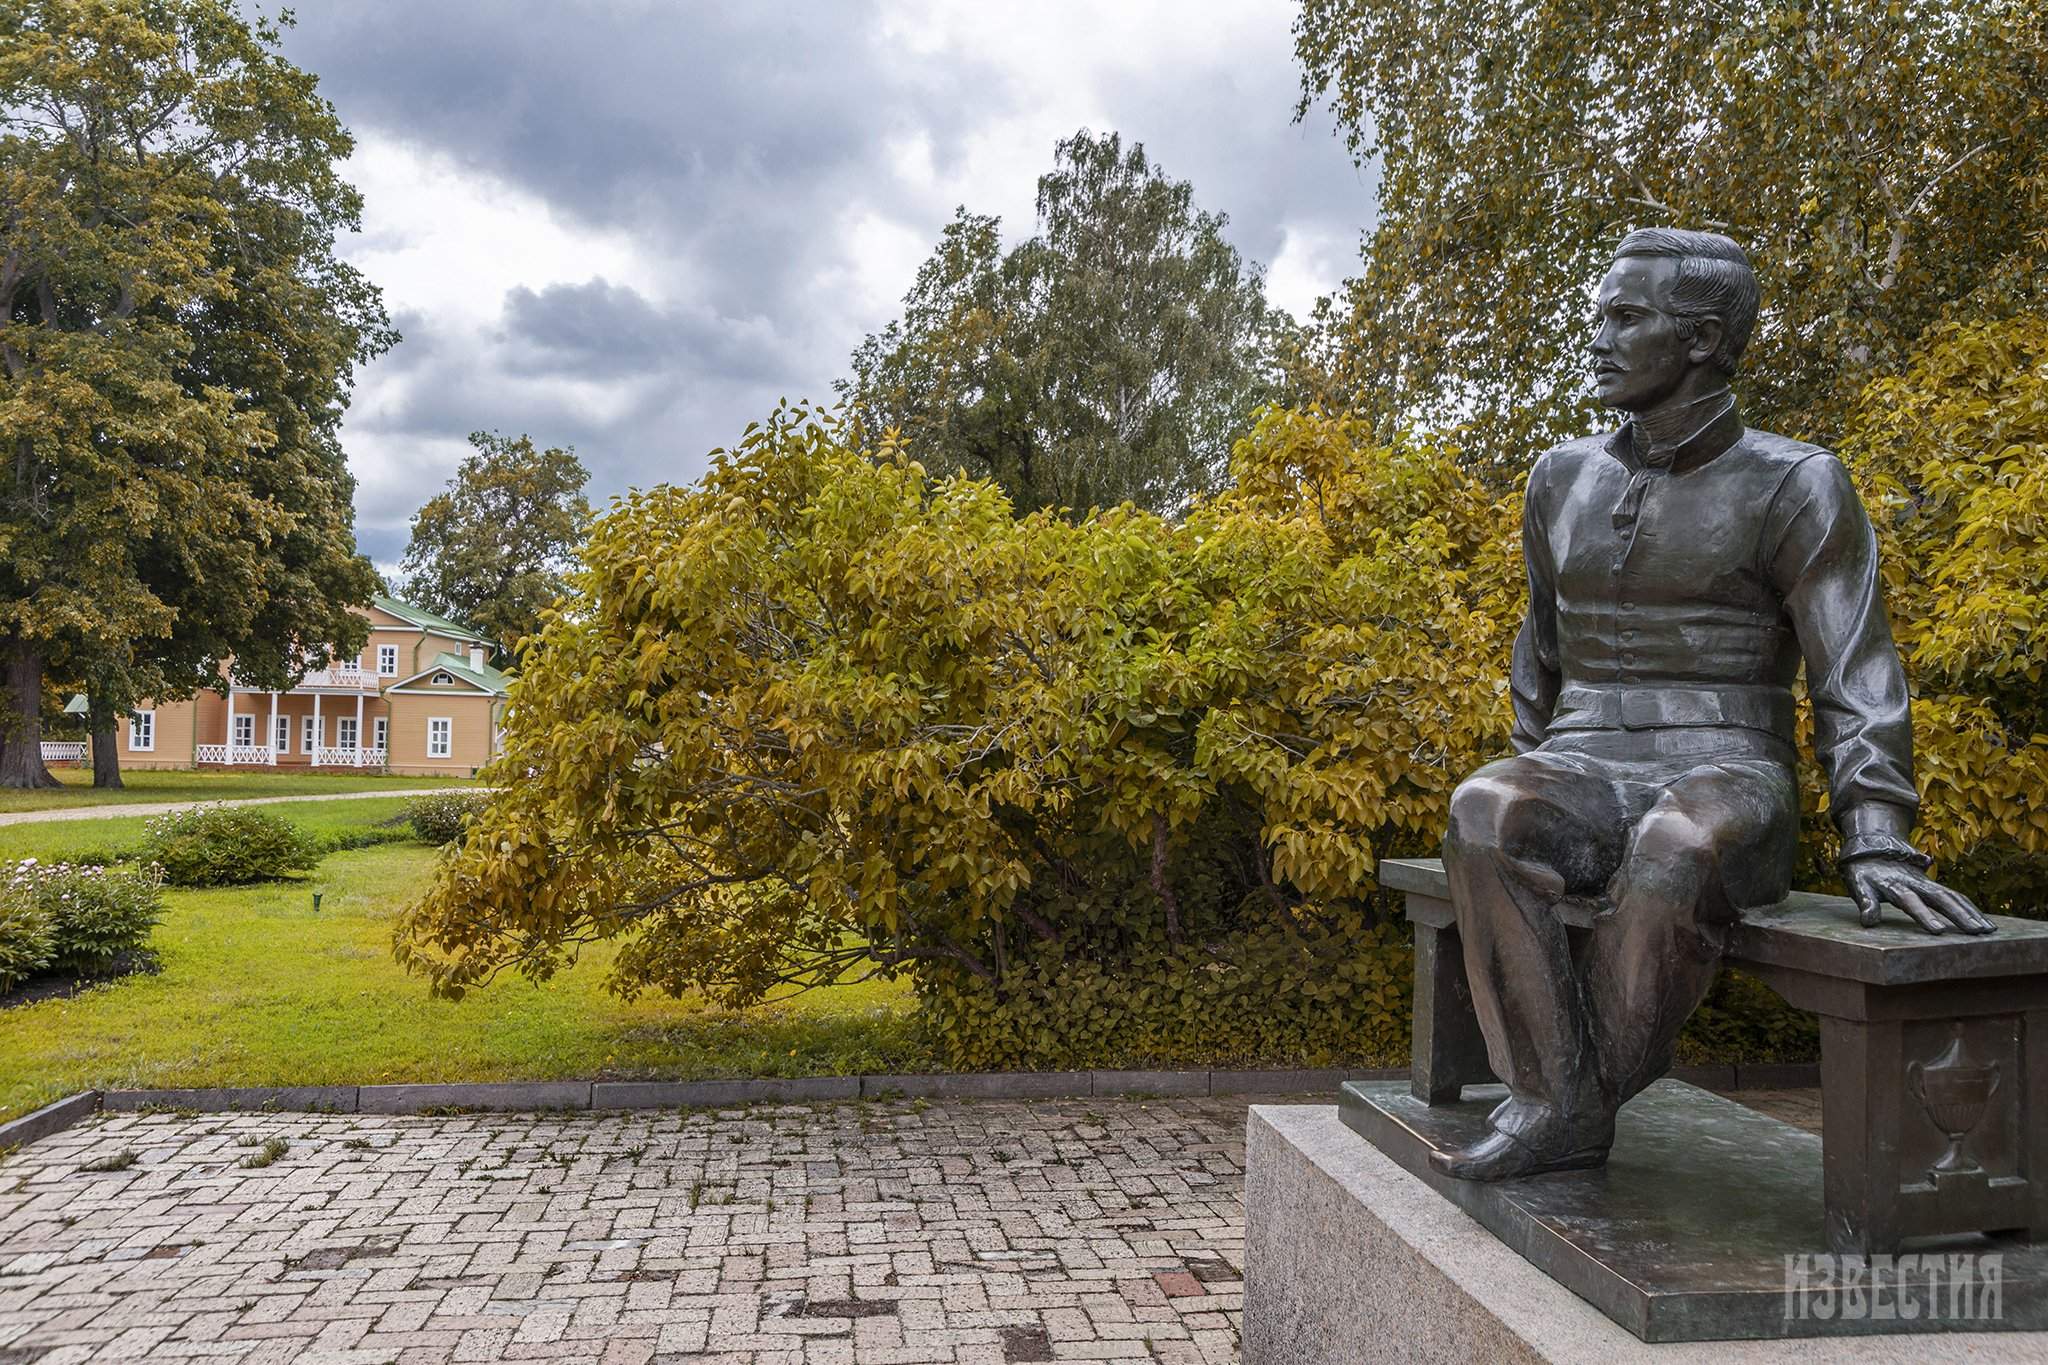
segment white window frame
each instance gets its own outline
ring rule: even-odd
[[[301,729],[303,748],[303,752],[310,755],[314,753],[323,738],[315,716],[309,714],[304,717]]]
[[[335,722],[336,730],[336,748],[345,751],[354,751],[357,747],[357,729],[355,716],[336,716]]]
[[[430,685],[439,687],[452,686],[455,680],[451,674],[444,671],[435,673],[430,679]]]
[[[275,718],[272,741],[274,753],[285,755],[290,754],[291,734],[290,716],[280,713]]]
[[[377,675],[384,677],[395,677],[398,673],[398,646],[390,644],[381,644],[376,647]]]
[[[131,752],[153,752],[155,748],[154,715],[153,709],[135,711],[130,715],[129,736],[129,748]]]
[[[237,713],[233,718],[233,726],[229,738],[230,744],[235,747],[246,748],[254,747],[255,723],[256,718],[252,713]]]
[[[372,719],[373,749],[377,752],[388,752],[388,732],[389,724],[388,717],[379,716]]]
[[[426,756],[431,759],[446,759],[452,757],[453,717],[428,717],[427,722]],[[439,732],[438,746],[436,736],[438,726]]]

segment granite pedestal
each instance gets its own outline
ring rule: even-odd
[[[1525,1258],[1523,1253],[1344,1125],[1335,1106],[1257,1106],[1250,1111],[1247,1130],[1245,1365],[1369,1365],[1373,1362],[1571,1362],[1575,1365],[1654,1361],[1673,1365],[1882,1362],[2048,1361],[2048,1333],[1971,1330],[1983,1324],[1957,1319],[1937,1334],[1648,1344]],[[1707,1218],[1744,1188],[1742,1152],[1720,1152],[1728,1193],[1713,1201],[1697,1190],[1688,1205]],[[1999,1302],[1974,1300],[2010,1316],[2018,1306],[2016,1282],[2033,1273],[2008,1256]],[[1781,1258],[1761,1272],[1782,1301],[1786,1276]],[[1821,1199],[1817,1171],[1805,1197],[1809,1216]],[[1583,1172],[1536,1178],[1527,1185],[1596,1177]],[[1884,1332],[1905,1324],[1872,1321],[1865,1332]],[[1529,1236],[1560,1236],[1556,1224]],[[1380,1087],[1405,1099],[1405,1086]]]

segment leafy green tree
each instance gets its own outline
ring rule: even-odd
[[[1232,442],[1278,382],[1275,352],[1291,321],[1265,302],[1261,271],[1245,264],[1222,235],[1226,217],[1195,209],[1191,184],[1169,179],[1137,145],[1083,131],[1056,145],[1054,167],[1037,184],[1038,234],[1005,254],[996,218],[960,210],[905,298],[904,316],[862,342],[842,390],[869,429],[901,428],[913,454],[934,469],[996,478],[1019,508],[1111,506],[1126,500],[1151,510],[1176,511],[1220,480]]]
[[[537,449],[527,434],[511,439],[497,433],[477,432],[468,438],[477,453],[465,459],[446,490],[426,502],[413,519],[411,537],[402,566],[408,600],[495,637],[506,655],[514,651],[520,639],[539,631],[543,614],[566,590],[565,576],[587,531],[592,511],[582,491],[589,475],[570,448]]]
[[[227,0],[35,0],[0,11],[0,439],[11,469],[0,494],[0,643],[7,679],[0,786],[46,785],[34,700],[50,667],[88,688],[97,750],[111,760],[117,716],[139,699],[176,697],[217,682],[224,662],[252,686],[284,687],[329,648],[360,649],[366,626],[350,607],[368,600],[376,578],[352,544],[352,485],[336,435],[356,366],[394,340],[374,288],[332,253],[335,233],[357,226],[361,201],[333,170],[353,146],[311,78],[278,55],[276,26],[247,23]],[[110,762],[95,778],[118,782]]]
[[[1590,283],[1623,234],[1634,226],[1669,225],[1726,231],[1753,254],[1765,308],[1745,362],[1744,411],[1758,425],[1832,445],[1842,437],[1847,410],[1870,381],[1897,371],[1933,322],[2038,306],[2048,243],[2048,12],[2028,0],[1828,0],[1815,4],[1589,6],[1570,0],[1304,0],[1294,29],[1306,87],[1302,108],[1326,96],[1358,157],[1380,162],[1380,217],[1367,235],[1362,273],[1333,322],[1347,397],[1387,428],[1413,423],[1461,431],[1474,456],[1518,472],[1539,449],[1595,423],[1583,365]]]

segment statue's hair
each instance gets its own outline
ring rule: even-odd
[[[1674,257],[1679,264],[1670,291],[1670,309],[1682,338],[1690,341],[1701,318],[1716,317],[1723,323],[1723,337],[1711,360],[1725,375],[1735,375],[1754,326],[1759,306],[1759,285],[1742,246],[1729,237],[1714,233],[1666,228],[1647,228],[1630,232],[1618,246],[1614,260],[1635,257]]]

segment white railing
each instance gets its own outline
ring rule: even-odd
[[[363,669],[358,665],[336,666],[308,671],[302,680],[300,686],[354,689],[374,693],[380,689],[376,675]]]
[[[383,749],[317,746],[313,755],[313,766],[383,767],[387,756]]]
[[[66,762],[79,763],[86,761],[88,754],[87,745],[83,742],[69,741],[42,741],[40,745],[42,762],[47,763],[62,763]]]
[[[254,745],[200,744],[195,747],[195,762],[202,764],[224,764],[266,766],[276,766],[276,752],[267,746]]]

